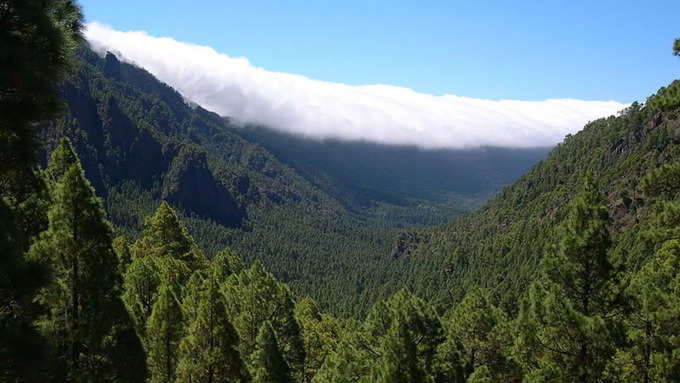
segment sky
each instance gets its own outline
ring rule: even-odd
[[[643,99],[680,74],[679,60],[671,55],[672,40],[680,35],[677,18],[680,13],[680,1],[578,1],[452,1],[375,1],[371,0],[315,1],[134,0],[81,0],[86,20],[100,22],[119,30],[143,30],[154,36],[168,36],[183,42],[206,45],[234,57],[246,57],[254,64],[272,71],[300,74],[311,78],[356,85],[383,84],[403,86],[425,93],[496,99],[542,100],[548,98],[571,98],[628,102]]]
[[[680,59],[671,55],[672,39],[680,35],[674,15],[680,14],[680,2],[656,1],[647,3],[618,1],[469,2],[441,1],[397,2],[366,1],[316,2],[138,1],[81,0],[88,27],[87,38],[102,51],[112,50],[179,90],[185,97],[221,114],[311,136],[357,139],[431,147],[514,146],[554,145],[566,134],[578,131],[586,122],[615,113],[634,100],[642,100],[680,75]]]

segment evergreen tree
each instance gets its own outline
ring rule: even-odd
[[[158,300],[153,304],[153,309],[148,321],[146,333],[146,338],[148,358],[148,364],[150,372],[150,382],[155,383],[174,383],[176,375],[175,375],[178,359],[178,347],[183,331],[183,324],[180,306],[170,287],[166,283],[162,283],[158,292]]]
[[[418,336],[418,334],[412,334],[407,325],[405,319],[397,318],[389,332],[385,341],[385,347],[381,362],[378,368],[374,369],[372,382],[381,383],[388,383],[407,382],[411,383],[434,382],[433,378],[426,373],[419,362],[417,346],[414,336]]]
[[[386,354],[387,337],[393,327],[397,326],[397,322],[401,322],[409,332],[416,347],[416,362],[422,371],[435,371],[440,363],[439,356],[439,349],[445,339],[443,328],[439,319],[432,307],[406,290],[401,290],[385,301],[376,304],[358,330],[348,330],[348,335],[337,348],[335,353],[327,358],[319,373],[328,382],[340,382],[348,380],[367,379],[376,374],[375,370],[380,364],[382,359]],[[314,381],[324,381],[315,378]]]
[[[359,354],[359,350],[355,349],[353,344],[348,340],[343,340],[338,346],[335,351],[327,356],[322,367],[312,379],[313,383],[338,383],[352,381],[357,381],[364,376],[356,373],[362,370],[363,365],[355,356]]]
[[[125,236],[119,236],[114,239],[113,243],[113,247],[118,259],[118,268],[120,276],[124,276],[132,260],[127,242]]]
[[[53,116],[59,109],[60,102],[56,87],[66,74],[70,66],[70,57],[74,49],[81,41],[82,16],[77,2],[62,0],[26,0],[5,2],[2,7],[2,54],[0,58],[0,191],[7,192],[16,187],[21,188],[21,184],[31,178],[37,161],[35,156],[36,142],[33,122],[43,121]]]
[[[234,251],[227,248],[217,253],[210,263],[211,263],[210,267],[216,278],[219,283],[224,283],[230,275],[241,273],[245,268],[244,264]]]
[[[187,328],[197,319],[200,310],[205,278],[201,271],[198,270],[193,272],[189,279],[182,289],[182,313]]]
[[[466,383],[489,383],[498,382],[493,377],[493,375],[490,370],[486,365],[482,365],[474,371],[472,375],[467,379]]]
[[[157,299],[158,288],[161,282],[161,275],[156,261],[151,257],[134,258],[126,272],[124,278],[123,293],[122,298],[134,321],[136,331],[144,343],[146,339],[146,330],[147,322],[152,312],[154,304]]]
[[[453,308],[449,314],[449,318],[446,323],[449,336],[454,338],[464,346],[467,374],[471,374],[479,368],[485,365],[494,377],[494,380],[507,382],[521,380],[521,373],[518,366],[513,363],[508,357],[513,340],[508,328],[508,321],[503,311],[493,305],[485,292],[478,288],[471,288],[463,300]]]
[[[438,346],[437,350],[435,367],[432,371],[436,383],[461,383],[466,381],[466,372],[465,368],[467,363],[466,352],[464,346],[458,341],[458,337],[451,333],[449,333],[445,341]]]
[[[117,325],[124,328],[132,324],[125,310],[115,310],[111,313],[111,308],[121,305],[118,286],[118,262],[112,246],[112,228],[107,221],[100,201],[95,195],[93,189],[87,180],[68,140],[64,139],[60,144],[59,153],[72,153],[68,156],[54,156],[50,168],[66,170],[56,180],[54,202],[49,212],[49,227],[31,247],[30,257],[48,266],[52,279],[38,294],[36,300],[46,308],[46,313],[38,322],[41,331],[53,341],[58,353],[67,361],[70,380],[105,380],[118,366],[111,366],[110,336]]]
[[[239,339],[236,331],[228,320],[224,303],[224,298],[214,278],[208,278],[202,281],[203,285],[200,293],[197,316],[188,328],[187,334],[181,341],[179,352],[179,361],[177,375],[177,382],[204,382],[208,383],[229,382],[246,382],[250,380],[247,370],[238,350]]]
[[[13,223],[13,210],[0,198],[0,381],[9,381],[13,378],[21,377],[27,381],[40,381],[45,379],[46,369],[48,362],[48,346],[45,339],[40,336],[29,320],[33,317],[30,302],[38,288],[42,286],[47,280],[47,275],[43,267],[39,263],[30,261],[24,258],[18,239],[19,234],[17,228]]]
[[[634,276],[626,291],[626,296],[632,307],[624,322],[626,330],[627,342],[626,346],[619,349],[608,371],[612,380],[627,382],[645,382],[676,381],[680,380],[680,319],[680,240],[674,239],[666,242],[646,263]]]
[[[197,258],[198,253],[191,251],[197,247],[185,227],[175,212],[166,202],[162,202],[156,211],[153,216],[147,218],[145,222],[143,235],[131,246],[130,250],[132,258],[136,258],[148,256],[157,257],[171,257],[183,261],[192,269],[200,268],[205,265],[205,259]]]
[[[295,318],[294,307],[290,292],[286,286],[276,281],[270,273],[266,272],[260,262],[256,261],[251,268],[244,270],[237,275],[230,276],[224,286],[228,314],[240,337],[240,353],[246,362],[251,363],[257,336],[261,327],[266,321],[270,321],[276,332],[279,345],[286,361],[291,370],[291,375],[297,380],[302,378],[305,355],[304,345],[299,325]]]
[[[284,358],[280,349],[274,329],[269,321],[263,323],[256,339],[255,351],[253,353],[251,366],[254,383],[290,383],[293,381],[291,377],[289,367]]]
[[[611,243],[608,227],[608,213],[597,190],[591,183],[587,183],[584,190],[570,206],[569,216],[560,226],[558,243],[547,252],[543,262],[543,276],[531,286],[529,301],[522,303],[519,319],[520,333],[516,343],[516,356],[532,379],[548,376],[557,381],[595,382],[600,380],[605,367],[613,351],[612,324],[611,319],[616,289],[614,270],[608,258],[608,250]]]
[[[303,382],[311,382],[314,377],[325,361],[327,356],[336,349],[341,338],[344,329],[339,320],[327,314],[322,314],[316,302],[308,297],[296,303],[295,310],[295,316],[301,327],[306,357],[305,361]]]
[[[47,279],[43,269],[37,262],[25,259],[24,255],[37,235],[47,228],[48,192],[41,173],[37,170],[35,122],[46,120],[58,111],[59,100],[56,88],[69,69],[69,58],[76,43],[82,40],[81,31],[82,17],[76,1],[6,1],[2,7],[0,71],[0,380],[10,379],[32,381],[45,380],[48,347],[33,325],[35,314],[31,306],[32,296]]]
[[[158,290],[161,283],[166,282],[168,288],[179,298],[183,295],[182,290],[194,270],[201,270],[207,266],[207,261],[202,253],[196,246],[186,229],[170,206],[163,202],[154,214],[145,221],[144,234],[129,249],[132,261],[127,268],[124,278],[124,288],[123,299],[135,322],[137,331],[144,344],[147,344],[147,322],[152,313],[152,309],[158,297]]]

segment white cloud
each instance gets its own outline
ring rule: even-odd
[[[488,100],[447,95],[437,96],[416,92],[408,88],[385,85],[356,86],[315,80],[299,75],[268,71],[253,65],[245,58],[235,58],[216,52],[213,48],[179,42],[173,39],[153,37],[142,31],[120,32],[98,23],[88,23],[85,35],[95,50],[115,52],[121,59],[142,67],[177,90],[186,98],[216,113],[242,121],[262,124],[278,129],[317,138],[336,138],[371,141],[390,144],[410,144],[428,148],[459,148],[485,146],[526,147],[555,145],[567,134],[577,132],[589,121],[614,114],[628,105],[614,101],[586,101],[574,99],[550,99],[542,101]]]

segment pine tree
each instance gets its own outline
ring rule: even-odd
[[[468,361],[465,348],[459,341],[455,334],[449,333],[445,341],[440,344],[437,348],[436,363],[432,372],[435,382],[440,383],[462,383],[466,381],[467,374],[465,368]]]
[[[631,305],[630,313],[625,320],[627,342],[626,346],[619,349],[608,371],[613,380],[625,382],[639,382],[676,381],[680,380],[680,326],[680,240],[674,239],[666,242],[644,265],[634,276],[626,291],[626,296]]]
[[[132,260],[127,242],[125,236],[119,236],[114,239],[113,243],[113,247],[118,259],[118,268],[120,276],[124,276]]]
[[[42,262],[49,267],[52,278],[49,284],[41,289],[36,300],[46,308],[46,314],[37,322],[42,332],[54,342],[58,353],[68,360],[68,369],[71,379],[98,380],[106,378],[117,366],[110,365],[111,355],[110,335],[116,326],[125,327],[132,324],[125,310],[114,310],[114,314],[109,312],[111,308],[121,305],[118,286],[119,276],[117,272],[118,261],[112,246],[112,228],[105,218],[101,202],[95,195],[68,140],[64,139],[60,144],[59,153],[72,153],[67,156],[54,156],[50,168],[64,170],[60,177],[56,177],[54,202],[49,212],[49,227],[30,248],[30,258]]]
[[[384,352],[378,368],[374,369],[372,382],[381,383],[388,383],[407,382],[411,383],[434,382],[433,378],[426,373],[419,362],[418,353],[418,348],[414,336],[408,328],[406,320],[398,317],[395,321],[386,338]]]
[[[219,283],[224,283],[230,275],[241,273],[245,268],[244,264],[232,249],[224,249],[216,254],[211,261],[210,264],[211,269],[215,275]]]
[[[336,350],[345,330],[345,326],[342,320],[340,320],[328,314],[322,313],[316,302],[311,297],[307,297],[297,303],[295,307],[295,316],[301,327],[306,357],[305,361],[303,382],[311,382],[314,377],[326,360],[327,356]]]
[[[128,267],[124,276],[123,293],[122,298],[134,321],[137,333],[144,343],[146,339],[146,327],[148,319],[151,315],[161,281],[161,277],[157,262],[151,257],[135,258]]]
[[[508,329],[508,321],[503,311],[493,305],[485,292],[478,288],[472,288],[468,292],[462,302],[456,305],[450,312],[446,323],[449,336],[455,337],[457,341],[465,347],[467,364],[466,369],[468,374],[472,374],[475,370],[484,366],[490,371],[497,381],[521,381],[521,375],[519,367],[508,358],[513,339]]]
[[[33,317],[27,312],[34,294],[47,280],[47,274],[44,269],[39,263],[30,261],[24,258],[22,248],[19,244],[17,238],[19,234],[14,221],[13,210],[0,198],[0,292],[0,359],[0,381],[10,381],[14,378],[20,377],[27,381],[40,381],[46,379],[45,367],[48,362],[48,346],[45,339],[40,336],[29,320]]]
[[[611,331],[613,324],[610,320],[615,300],[616,289],[615,272],[608,258],[608,250],[611,243],[608,228],[608,212],[601,202],[602,198],[594,186],[588,183],[583,191],[570,206],[569,216],[560,226],[559,242],[547,252],[542,264],[543,276],[531,286],[529,301],[522,303],[519,319],[520,335],[516,342],[516,356],[523,364],[530,377],[548,376],[559,381],[595,382],[600,380],[605,367],[613,351]]]
[[[34,237],[47,228],[48,191],[41,173],[37,169],[35,122],[51,118],[58,110],[59,100],[56,87],[69,69],[68,59],[76,43],[81,41],[82,16],[76,1],[15,1],[3,4],[2,51],[0,58],[0,153],[0,292],[0,381],[11,380],[42,381],[47,362],[46,340],[38,334],[32,323],[36,317],[31,308],[31,301],[38,288],[46,283],[46,276],[39,264],[24,258],[24,254],[30,247]]]
[[[254,383],[290,383],[293,381],[290,374],[290,369],[284,358],[280,349],[274,329],[269,321],[263,323],[256,339],[255,347],[255,351],[253,352],[251,368]]]
[[[499,380],[494,379],[492,374],[489,369],[486,365],[482,365],[474,371],[472,375],[467,379],[466,383],[493,383]]]
[[[326,342],[322,333],[321,325],[322,319],[318,306],[311,298],[307,297],[296,304],[295,311],[295,316],[301,328],[306,355],[303,382],[310,382],[322,364],[328,352],[329,347]]]
[[[177,382],[189,382],[193,383],[204,382],[208,383],[231,382],[246,382],[251,380],[245,365],[242,360],[238,350],[239,339],[236,331],[228,320],[224,303],[224,298],[220,291],[216,280],[211,277],[201,281],[203,286],[200,291],[197,314],[188,328],[187,335],[182,339],[179,350],[179,362],[177,372]]]
[[[123,299],[135,322],[137,332],[145,345],[147,344],[147,322],[152,313],[152,309],[158,297],[158,290],[161,283],[166,282],[168,288],[178,297],[182,296],[182,289],[195,270],[202,270],[208,265],[205,257],[196,246],[186,229],[170,206],[163,202],[153,216],[146,219],[144,230],[144,234],[129,248],[131,260],[124,276],[124,288]]]
[[[416,362],[421,370],[430,372],[436,370],[441,362],[438,358],[440,345],[446,340],[441,322],[431,306],[412,294],[407,290],[401,290],[392,296],[386,301],[376,303],[359,329],[349,331],[348,337],[342,341],[334,354],[329,356],[318,373],[330,382],[341,382],[351,377],[367,379],[371,377],[386,352],[385,347],[387,338],[397,321],[401,322],[413,337],[416,347]],[[314,381],[322,381],[315,378]]]
[[[44,1],[15,1],[3,4],[2,50],[3,54],[0,58],[0,127],[0,191],[8,192],[24,183],[33,176],[33,169],[37,166],[35,128],[32,123],[49,119],[59,110],[60,102],[57,87],[70,68],[70,58],[73,51],[82,40],[82,16],[77,2],[60,0],[48,0]]]
[[[304,345],[299,325],[295,318],[294,307],[290,292],[287,287],[276,281],[270,273],[266,272],[260,262],[256,261],[251,268],[244,270],[237,275],[230,276],[224,286],[228,314],[240,337],[240,352],[243,358],[249,363],[255,350],[256,339],[260,329],[265,321],[270,321],[276,332],[281,350],[287,363],[291,369],[291,375],[297,380],[302,378],[305,355]]]
[[[205,266],[205,258],[201,259],[196,257],[198,253],[191,251],[197,247],[185,227],[175,212],[166,202],[162,202],[154,214],[146,219],[142,237],[133,244],[130,249],[132,258],[136,258],[148,256],[159,257],[171,257],[185,262],[192,270]]]
[[[204,283],[205,277],[201,271],[198,270],[193,272],[191,276],[182,289],[182,314],[187,328],[192,325],[199,315],[204,287],[205,287]]]
[[[180,306],[170,287],[164,283],[160,287],[158,293],[158,298],[153,307],[152,312],[147,324],[146,337],[148,360],[148,364],[150,372],[150,382],[155,383],[173,383],[176,377],[175,372],[178,360],[178,347],[183,331],[183,324]]]

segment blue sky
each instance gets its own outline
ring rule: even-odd
[[[255,65],[270,70],[304,75],[315,79],[353,84],[386,84],[403,86],[425,93],[496,99],[542,100],[548,98],[576,98],[588,100],[614,100],[625,102],[642,99],[680,75],[680,59],[671,55],[672,39],[680,35],[677,19],[680,9],[680,1],[492,1],[415,1],[411,2],[381,1],[232,1],[81,0],[86,19],[106,24],[118,30],[143,30],[154,36],[168,36],[180,41],[206,45],[232,57],[245,56]]]

